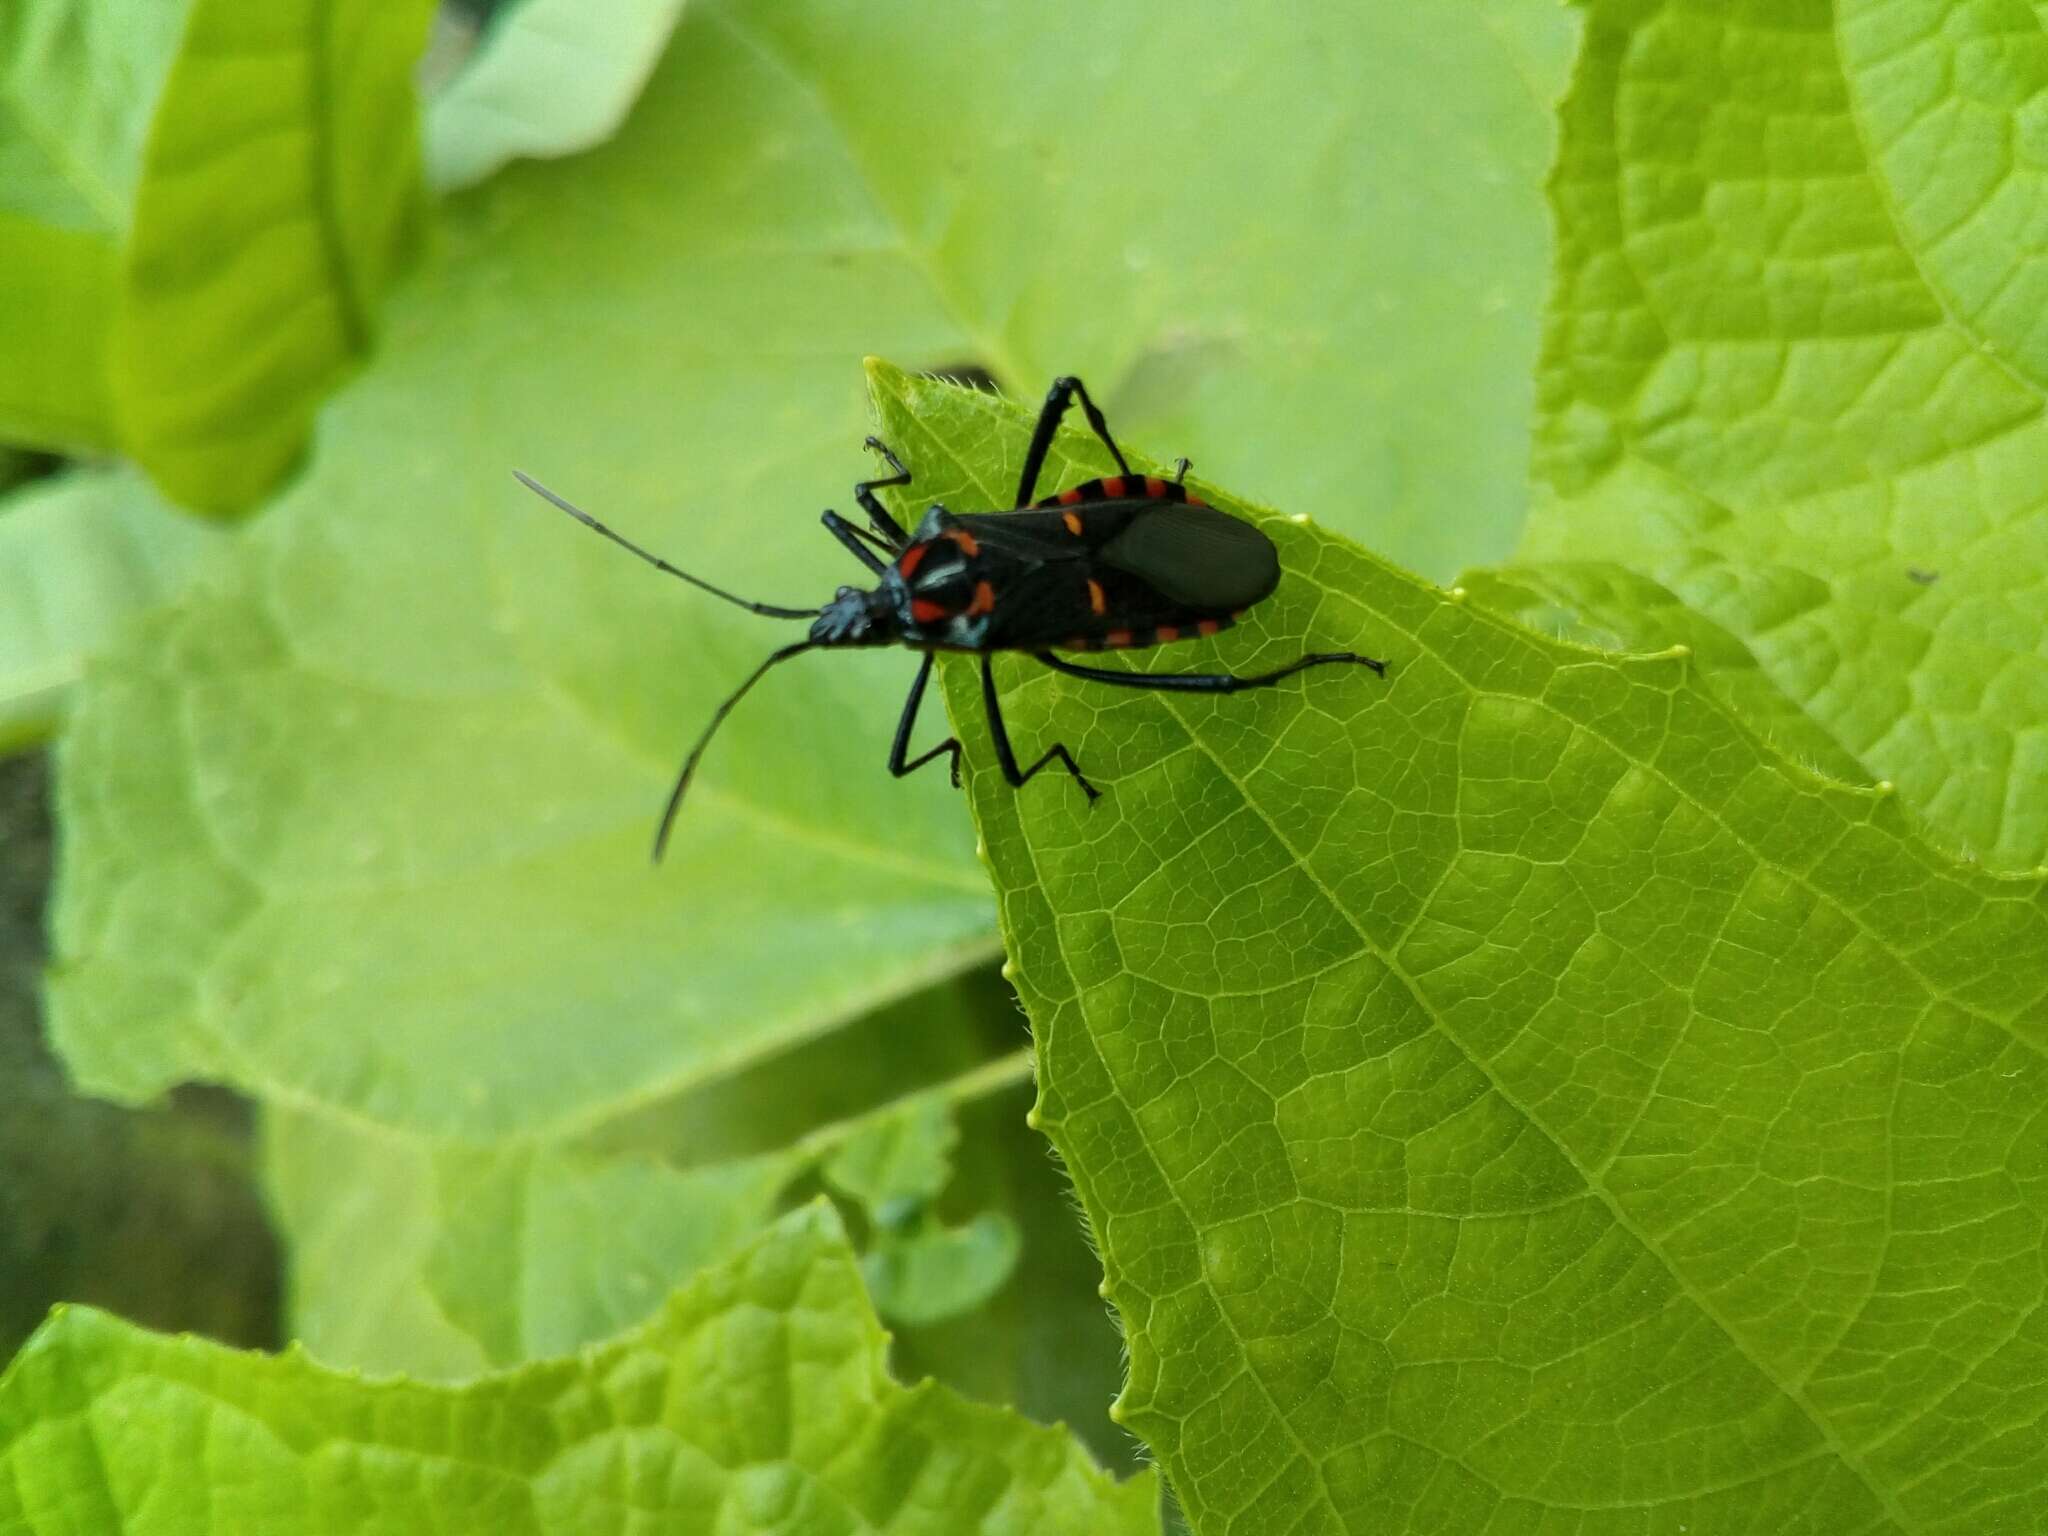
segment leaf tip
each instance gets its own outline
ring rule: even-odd
[[[909,378],[905,371],[883,358],[870,355],[863,358],[863,371],[871,397],[878,401],[885,396],[902,396]]]

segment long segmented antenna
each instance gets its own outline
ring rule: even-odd
[[[804,619],[817,617],[822,610],[785,608],[747,600],[713,585],[680,569],[621,535],[526,474],[516,469],[512,472],[522,484],[574,519],[658,569],[715,596],[760,615],[775,618]]]
[[[791,657],[819,646],[821,642],[806,640],[780,649],[770,655],[718,708],[690,752],[679,774],[665,807],[653,845],[652,861],[659,863],[685,794],[697,767],[714,734],[730,712],[756,683],[772,668]]]

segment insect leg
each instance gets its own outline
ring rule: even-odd
[[[911,688],[898,724],[888,761],[889,771],[899,779],[943,754],[951,754],[950,774],[953,787],[960,788],[960,745],[957,738],[950,738],[912,761],[906,761],[906,754],[919,709],[935,661],[935,653],[926,651]]]
[[[869,547],[870,543],[887,550],[876,537],[850,523],[833,510],[827,509],[820,518],[827,530],[874,574],[880,577],[888,567]]]
[[[1090,426],[1109,451],[1122,474],[1129,475],[1129,466],[1109,431],[1105,418],[1077,377],[1064,375],[1053,382],[1039,415],[1025,459],[1015,506],[1021,508],[1031,505],[1040,472],[1058,426],[1074,397],[1078,396]]]
[[[1354,653],[1313,653],[1273,672],[1249,676],[1226,674],[1153,674],[1103,669],[1067,662],[1048,652],[1033,652],[1036,659],[1055,670],[1085,680],[1150,691],[1227,694],[1272,685],[1300,671],[1324,664],[1347,663],[1365,666],[1384,677],[1386,662]]]
[[[868,436],[863,445],[880,455],[893,472],[891,476],[855,483],[854,494],[856,501],[866,513],[872,526],[890,552],[900,551],[908,540],[902,528],[873,494],[876,489],[905,485],[911,482],[912,475],[891,450],[875,436]]]
[[[1001,715],[992,669],[992,654],[984,651],[981,655],[981,675],[985,708],[1000,766],[1006,780],[1013,788],[1020,788],[1051,762],[1059,760],[1092,802],[1100,793],[1084,776],[1063,744],[1055,744],[1027,770],[1020,770]]]

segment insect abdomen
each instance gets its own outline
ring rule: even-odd
[[[1234,614],[1218,618],[1202,618],[1175,625],[1160,625],[1145,629],[1114,629],[1100,635],[1077,635],[1053,643],[1053,648],[1072,651],[1087,651],[1144,647],[1212,636],[1233,627],[1240,615]]]
[[[1107,477],[1088,481],[1034,503],[1036,509],[1055,509],[1083,503],[1128,500],[1158,500],[1203,505],[1200,501],[1189,496],[1182,484],[1155,476],[1128,475]]]

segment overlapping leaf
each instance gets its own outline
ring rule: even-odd
[[[2048,859],[2048,631],[2042,619],[2048,568],[2048,333],[2041,324],[2044,266],[2027,245],[2044,183],[2029,151],[2048,74],[2048,35],[2032,10],[1909,0],[1809,0],[1761,9],[1696,0],[1596,0],[1571,97],[1553,190],[1560,235],[1559,278],[1542,375],[1541,465],[1554,496],[1534,514],[1522,552],[1528,560],[1623,561],[1734,636],[1773,684],[1922,812],[1953,846],[1998,868],[2028,869]]]
[[[1679,655],[1619,657],[1536,636],[1403,575],[1336,538],[1221,496],[1273,535],[1287,573],[1278,594],[1218,644],[1132,657],[1137,668],[1267,667],[1308,649],[1361,648],[1390,658],[1390,678],[1326,673],[1227,699],[1132,694],[1004,668],[1010,729],[1028,751],[1063,738],[1106,794],[1092,806],[1052,775],[1015,794],[993,772],[967,668],[946,678],[971,765],[969,781],[1040,1054],[1040,1116],[1080,1187],[1132,1349],[1122,1417],[1156,1448],[1198,1531],[1443,1529],[1768,1532],[2031,1530],[2048,1517],[2043,1247],[2048,1228],[2048,907],[2039,882],[1978,874],[1929,849],[1898,796],[1817,777],[1760,740]],[[885,426],[922,468],[918,495],[971,502],[1014,474],[1027,423],[1013,406],[884,371],[876,379]],[[1075,438],[1061,475],[1100,471],[1100,451]]]
[[[109,644],[131,617],[175,593],[224,538],[169,508],[136,473],[120,470],[82,470],[15,490],[0,500],[0,748],[47,733],[83,672],[88,655]]]
[[[243,511],[269,492],[302,453],[314,411],[342,368],[368,353],[380,300],[418,228],[422,192],[413,78],[433,8],[430,0],[299,0],[253,8],[238,0],[195,0],[151,129],[123,262],[111,353],[112,395],[122,445],[180,502],[216,511]]]
[[[639,1323],[679,1278],[746,1238],[848,1141],[899,1122],[885,1108],[902,1100],[929,1108],[903,1122],[903,1142],[926,1162],[934,1182],[921,1207],[948,1183],[953,1108],[1021,1081],[1016,1053],[983,1063],[985,1014],[1015,1005],[980,977],[931,988],[781,1061],[615,1116],[577,1135],[445,1136],[372,1125],[311,1107],[275,1110],[270,1123],[268,1169],[280,1216],[299,1246],[292,1308],[296,1335],[328,1361],[368,1369],[447,1379],[569,1351]],[[932,1097],[915,1096],[935,1076]]]
[[[517,157],[558,157],[594,148],[615,133],[662,54],[684,0],[573,0],[523,0],[519,5],[498,8],[460,70],[435,94],[422,126],[427,178],[444,192],[472,186]]]
[[[138,1527],[208,1533],[357,1532],[369,1526],[544,1532],[589,1530],[594,1519],[732,1536],[796,1530],[959,1536],[1019,1531],[1101,1536],[1157,1530],[1151,1476],[1113,1484],[1069,1437],[928,1385],[905,1390],[886,1375],[883,1334],[866,1304],[854,1260],[827,1209],[815,1207],[795,1215],[677,1293],[654,1322],[602,1348],[450,1389],[337,1375],[302,1355],[245,1356],[197,1340],[154,1337],[95,1312],[69,1311],[52,1322],[0,1379],[0,1527],[33,1534]]]
[[[50,448],[104,450],[114,439],[107,355],[117,287],[120,248],[129,227],[148,126],[176,48],[186,9],[183,4],[106,4],[91,0],[24,0],[0,10],[0,438]]]

